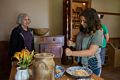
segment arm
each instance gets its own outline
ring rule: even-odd
[[[66,50],[66,54],[69,56],[90,56],[94,55],[99,47],[100,46],[94,45],[92,45],[88,48],[90,49],[78,51],[71,51],[68,47]]]
[[[89,48],[83,49],[85,50],[71,51],[71,50],[67,48],[66,50],[66,54],[69,56],[91,56],[95,54],[100,46],[102,46],[102,39],[103,33],[100,31],[98,31],[93,35]]]
[[[103,32],[107,43],[109,40],[109,34],[107,26],[106,26],[102,24],[102,26]]]
[[[107,34],[109,33],[105,34],[106,42],[110,41],[109,40],[109,34]]]
[[[12,57],[15,52],[17,44],[17,34],[15,30],[13,30],[11,34],[10,39],[9,52],[10,57]]]

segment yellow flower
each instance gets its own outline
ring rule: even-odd
[[[31,52],[30,52],[26,49],[22,49],[21,52],[16,52],[14,55],[15,58],[19,60],[19,66],[22,68],[26,68],[30,65],[34,54],[34,50]]]
[[[31,53],[31,57],[33,57],[34,53],[34,49]]]
[[[16,52],[14,56],[16,59],[20,60],[21,54],[21,52]]]

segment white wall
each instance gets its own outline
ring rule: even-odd
[[[120,13],[120,0],[92,0],[92,6],[90,6],[94,8],[98,11],[103,12],[107,12]],[[107,26],[109,31],[110,37],[120,37],[120,26],[119,28],[120,24],[120,14],[119,16],[113,15],[104,15],[104,19],[103,17],[102,22],[103,23]]]
[[[47,27],[50,28],[50,32],[52,35],[61,34],[62,34],[62,8],[63,4],[62,6],[63,1],[61,0],[0,0],[0,41],[3,40],[9,40],[9,38],[11,31],[16,25],[16,18],[19,13],[24,12],[29,14],[31,18],[32,22],[30,26],[31,27],[39,28],[43,27]]]
[[[0,0],[0,41],[3,40],[9,40],[10,33],[13,28],[15,27],[16,23],[16,18],[19,13],[24,12],[28,13],[31,17],[32,22],[30,27],[40,28],[41,27],[46,27],[50,28],[50,33],[51,35],[62,34],[63,24],[62,26],[63,16],[62,12],[63,4],[63,0]],[[120,14],[120,4],[119,6],[120,0],[92,0],[92,7],[99,11],[112,12],[119,12]],[[119,28],[120,22],[120,16],[117,16],[105,15],[103,20],[101,21],[107,25],[110,33],[111,38],[112,37],[120,37]]]

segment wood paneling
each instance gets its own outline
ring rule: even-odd
[[[8,80],[9,76],[10,69],[9,67],[10,63],[9,65],[8,52],[8,41],[0,41],[0,80]]]

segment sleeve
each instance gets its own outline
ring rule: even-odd
[[[11,58],[14,54],[16,50],[17,42],[17,32],[14,30],[13,30],[10,37],[9,48],[9,55]]]
[[[108,34],[108,30],[105,24],[104,26],[102,23],[103,32],[104,34]]]
[[[102,31],[98,30],[97,30],[93,36],[91,44],[94,44],[99,46],[100,48],[102,45],[103,33]]]

